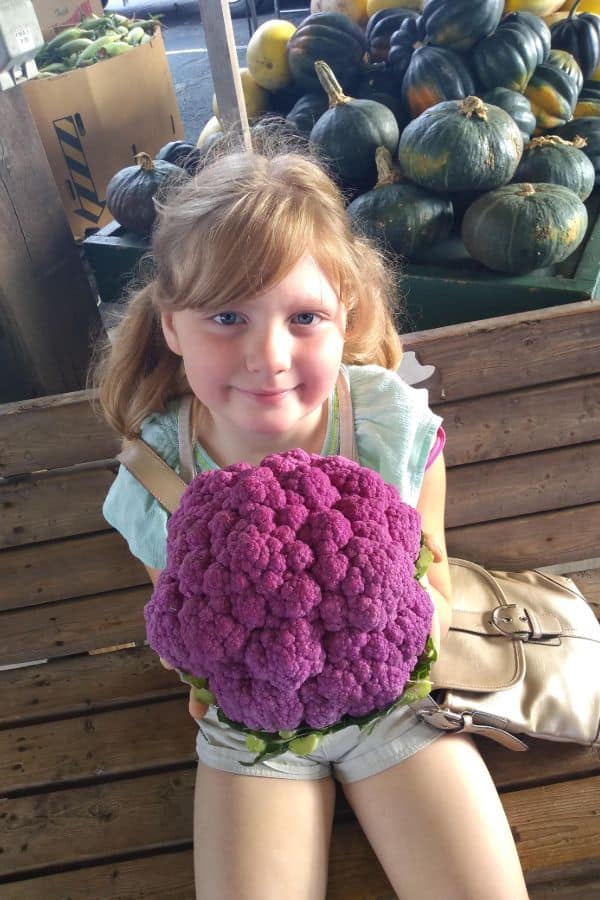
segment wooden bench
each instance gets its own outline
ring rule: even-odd
[[[145,571],[101,517],[100,504],[114,474],[117,442],[91,408],[89,393],[83,392],[0,406],[0,666],[0,690],[0,896],[5,900],[110,900],[132,898],[193,899],[192,848],[192,803],[195,728],[186,711],[185,690],[144,645],[143,606],[150,592]],[[572,572],[592,603],[600,603],[600,314],[596,306],[579,304],[408,335],[404,345],[437,369],[429,382],[431,401],[445,418],[449,472],[448,536],[450,553],[505,567],[553,566]],[[489,742],[479,742],[505,804],[533,898],[590,898],[600,891],[600,760],[591,750],[539,741],[528,754],[514,754]],[[393,892],[346,805],[339,800],[332,843],[329,900],[391,900]]]

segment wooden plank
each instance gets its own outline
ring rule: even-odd
[[[0,476],[4,477],[12,475],[68,466],[114,456],[120,449],[120,440],[101,417],[99,410],[94,407],[94,393],[90,391],[78,391],[3,405],[0,411]]]
[[[55,658],[130,642],[142,643],[145,638],[143,607],[150,595],[150,587],[139,587],[92,596],[88,598],[67,600],[32,608],[9,611],[2,614],[0,634],[0,657],[5,665],[14,665],[47,658]]]
[[[0,671],[0,695],[2,699],[0,710],[0,728],[29,723],[44,718],[63,718],[71,715],[88,713],[137,701],[142,702],[158,695],[187,696],[187,689],[180,682],[176,674],[167,671],[161,666],[155,653],[148,647],[136,647],[100,654],[75,656],[52,660],[48,663]]]
[[[104,777],[142,772],[160,767],[195,763],[195,741],[197,729],[188,712],[186,693],[166,701],[60,720],[0,730],[0,784],[4,784],[3,795],[8,796],[25,791],[29,793],[91,778],[100,774]]]
[[[0,91],[0,120],[2,124],[2,148],[0,162],[0,403],[27,397],[79,389],[85,384],[94,336],[103,332],[97,305],[66,219],[65,211],[32,115],[21,85],[9,90]]]
[[[600,439],[600,375],[549,384],[507,393],[442,404],[434,407],[436,412],[443,417],[448,438],[445,449],[446,463],[449,467],[593,441]]]
[[[525,739],[530,749],[526,752],[510,752],[492,740],[478,737],[476,743],[498,789],[504,791],[527,786],[538,786],[545,783],[596,774],[600,775],[600,756],[592,748],[570,743],[563,743],[544,740]]]
[[[0,482],[0,507],[3,511],[3,526],[0,532],[0,548],[17,546],[109,529],[102,515],[101,509],[104,498],[114,478],[114,465],[108,462],[92,464],[91,468],[71,468],[58,473]]]
[[[77,863],[101,861],[121,853],[133,855],[141,851],[177,849],[184,842],[191,842],[195,767],[191,768],[33,795],[0,800],[0,879],[16,875],[31,875],[42,867],[68,868]]]
[[[532,873],[527,880],[530,900],[592,900],[600,895],[600,859],[580,865],[553,867]]]
[[[594,462],[600,458],[600,442],[581,445],[451,468],[447,474],[448,496],[446,522],[448,528],[480,522],[495,520],[576,506],[600,501],[600,468]]]
[[[600,608],[600,565],[598,568],[585,570],[573,573],[569,575],[578,586],[590,604]]]
[[[219,108],[219,118],[225,129],[238,132],[246,149],[250,150],[252,146],[244,96],[241,83],[237,54],[228,0],[199,0],[201,21],[203,26],[214,88]]]
[[[148,583],[148,575],[142,564],[132,556],[124,539],[116,531],[105,532],[0,551],[0,610],[45,603]]]
[[[186,849],[180,852],[162,853],[153,856],[126,860],[59,873],[12,883],[3,887],[4,900],[87,900],[168,900],[195,900],[193,864],[193,852]]]
[[[598,555],[598,536],[600,532],[600,503],[573,508],[448,529],[447,535],[449,555],[473,560],[485,566],[494,568],[519,569],[532,568],[593,558]]]
[[[595,304],[585,301],[563,306],[408,334],[402,337],[404,348],[415,352],[422,365],[436,365],[437,370],[429,381],[423,384],[430,390],[430,402],[452,401],[598,373],[600,354],[600,308]]]
[[[524,871],[531,872],[548,867],[549,860],[555,866],[565,866],[588,861],[598,862],[600,842],[600,818],[598,814],[598,798],[600,794],[600,775],[541,787],[532,788],[501,795],[501,799],[509,820]]]

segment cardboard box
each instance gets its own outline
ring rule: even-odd
[[[50,40],[63,28],[74,25],[80,22],[82,18],[86,18],[94,14],[103,15],[103,9],[101,0],[33,0],[33,4],[40,26],[43,35],[46,41]]]
[[[106,207],[106,188],[112,176],[121,168],[134,164],[133,155],[143,150],[153,156],[166,142],[183,138],[183,129],[172,78],[161,34],[158,30],[152,40],[125,54],[48,79],[32,80],[22,86],[44,146],[74,237],[79,240],[113,220]]]

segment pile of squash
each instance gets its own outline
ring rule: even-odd
[[[274,114],[285,119],[286,127],[305,137],[320,152],[349,198],[348,212],[354,225],[385,247],[408,258],[426,259],[428,250],[458,229],[469,255],[497,273],[520,274],[565,260],[583,240],[589,219],[584,202],[600,179],[600,0],[421,0],[313,0],[312,11],[297,27],[280,19],[264,22],[249,40],[242,84],[251,123]],[[196,145],[202,152],[222,134],[215,100],[214,115],[201,132]]]

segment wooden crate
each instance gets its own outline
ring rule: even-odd
[[[600,191],[595,191],[587,202],[589,222],[585,238],[579,248],[563,263],[521,276],[503,276],[486,269],[469,257],[459,237],[455,236],[441,243],[428,254],[428,261],[407,263],[398,282],[398,292],[404,308],[398,322],[399,331],[410,332],[562,305],[600,297]],[[102,301],[106,303],[121,302],[139,261],[149,250],[149,241],[132,234],[114,221],[83,241],[85,255],[94,273]],[[148,255],[146,262],[151,266],[151,259]]]

